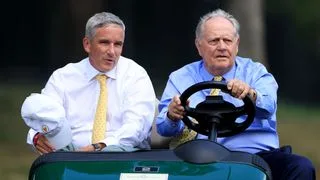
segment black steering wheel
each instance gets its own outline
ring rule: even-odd
[[[212,131],[215,131],[217,137],[226,137],[234,135],[239,133],[243,131],[250,126],[254,119],[255,113],[255,107],[253,102],[248,95],[243,99],[244,105],[239,107],[236,107],[232,104],[223,100],[222,96],[207,96],[205,100],[201,103],[197,104],[195,108],[191,108],[187,103],[188,98],[194,93],[204,89],[210,89],[215,88],[231,95],[231,91],[227,89],[226,83],[224,82],[205,81],[193,85],[184,91],[180,97],[181,103],[184,108],[186,113],[182,119],[186,126],[191,129],[201,134],[206,135],[210,137],[212,135]],[[236,118],[243,115],[247,115],[246,119],[242,122],[236,122]],[[188,116],[195,118],[197,122],[191,121]]]

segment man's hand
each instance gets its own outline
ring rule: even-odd
[[[93,145],[88,145],[86,146],[81,148],[77,151],[86,152],[92,152],[96,150],[94,148]]]
[[[182,119],[185,112],[184,113],[184,108],[181,104],[181,103],[180,99],[178,95],[177,95],[175,96],[174,96],[168,107],[168,112],[167,114],[168,118],[172,120],[173,121],[177,121]],[[189,103],[189,101],[186,102]]]
[[[36,140],[35,142],[34,140],[34,145],[36,149],[41,155],[47,153],[55,151],[55,148],[51,145],[46,137],[42,134],[36,134],[34,138],[35,141],[36,138]],[[36,137],[37,136],[39,137]]]
[[[86,146],[81,148],[77,151],[84,152],[91,152],[96,151],[96,150],[93,145],[88,145]],[[107,146],[103,143],[98,143],[99,147],[100,150],[104,148],[105,147]]]
[[[247,95],[249,94],[249,95],[255,102],[256,98],[256,93],[254,89],[250,88],[250,86],[246,83],[240,80],[236,79],[231,79],[227,84],[228,91],[229,90],[231,90],[232,97],[233,96],[237,98],[242,99]]]

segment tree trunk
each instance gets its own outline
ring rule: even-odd
[[[239,21],[240,25],[240,41],[239,54],[240,56],[249,57],[264,64],[264,65],[268,66],[266,55],[265,34],[265,29],[264,6],[264,0],[228,0],[226,4],[228,11]]]
[[[92,1],[88,7],[88,1],[82,0],[62,0],[60,1],[55,1],[48,5],[48,9],[53,9],[56,11],[49,11],[51,19],[48,25],[48,34],[49,39],[48,44],[48,63],[49,67],[55,69],[66,64],[70,62],[77,62],[86,56],[87,56],[83,49],[82,44],[82,39],[85,33],[85,26],[87,21],[90,17],[96,13],[102,12],[105,7],[106,7],[107,1],[97,0]]]

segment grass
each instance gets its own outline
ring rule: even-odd
[[[0,179],[13,180],[23,180],[27,179],[30,166],[33,161],[37,156],[34,152],[30,150],[30,147],[26,145],[26,136],[28,129],[24,122],[20,116],[20,109],[25,97],[26,97],[32,92],[39,92],[41,89],[40,85],[32,85],[10,84],[0,84],[0,112],[1,116],[0,127],[0,141],[2,145],[0,151],[0,156],[1,160],[0,165]]]
[[[31,93],[40,91],[43,85],[30,83],[34,85],[26,84],[16,83],[14,84],[0,84],[0,112],[1,116],[0,127],[0,141],[1,145],[0,154],[0,179],[13,180],[23,180],[27,179],[30,166],[37,156],[26,144],[26,136],[28,129],[24,123],[20,116],[20,108],[25,98]],[[318,137],[320,133],[319,129],[320,125],[320,114],[318,111],[319,107],[311,107],[299,105],[295,105],[282,102],[279,104],[278,115],[278,126],[281,145],[289,144],[293,146],[294,153],[298,153],[307,157],[311,160],[316,167],[317,171],[317,177],[320,177],[320,147]]]
[[[279,106],[277,117],[278,117],[278,125],[280,141],[282,145],[290,144],[293,148],[293,152],[297,154],[303,155],[309,158],[312,162],[316,168],[317,177],[320,177],[320,148],[319,139],[320,133],[319,129],[320,125],[320,116],[319,107],[309,107],[305,105],[289,104],[281,102]]]

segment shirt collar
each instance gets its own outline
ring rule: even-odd
[[[200,74],[202,77],[204,81],[210,81],[215,77],[212,74],[207,71],[204,65],[204,64],[203,60],[202,60],[200,68]],[[234,65],[231,69],[231,70],[224,74],[223,77],[226,81],[228,81],[232,79],[234,79],[236,67],[237,66],[236,61]]]
[[[235,72],[237,64],[235,63],[231,69],[231,70],[224,74],[223,77],[227,82],[232,79],[234,79],[235,76]]]
[[[108,77],[112,79],[116,79],[117,64],[112,70],[111,68],[111,70],[104,73],[100,72],[93,67],[89,61],[89,58],[86,58],[86,66],[85,64],[86,68],[85,67],[86,72],[85,73],[88,81],[90,81],[96,77],[96,75],[100,74],[104,74]]]

